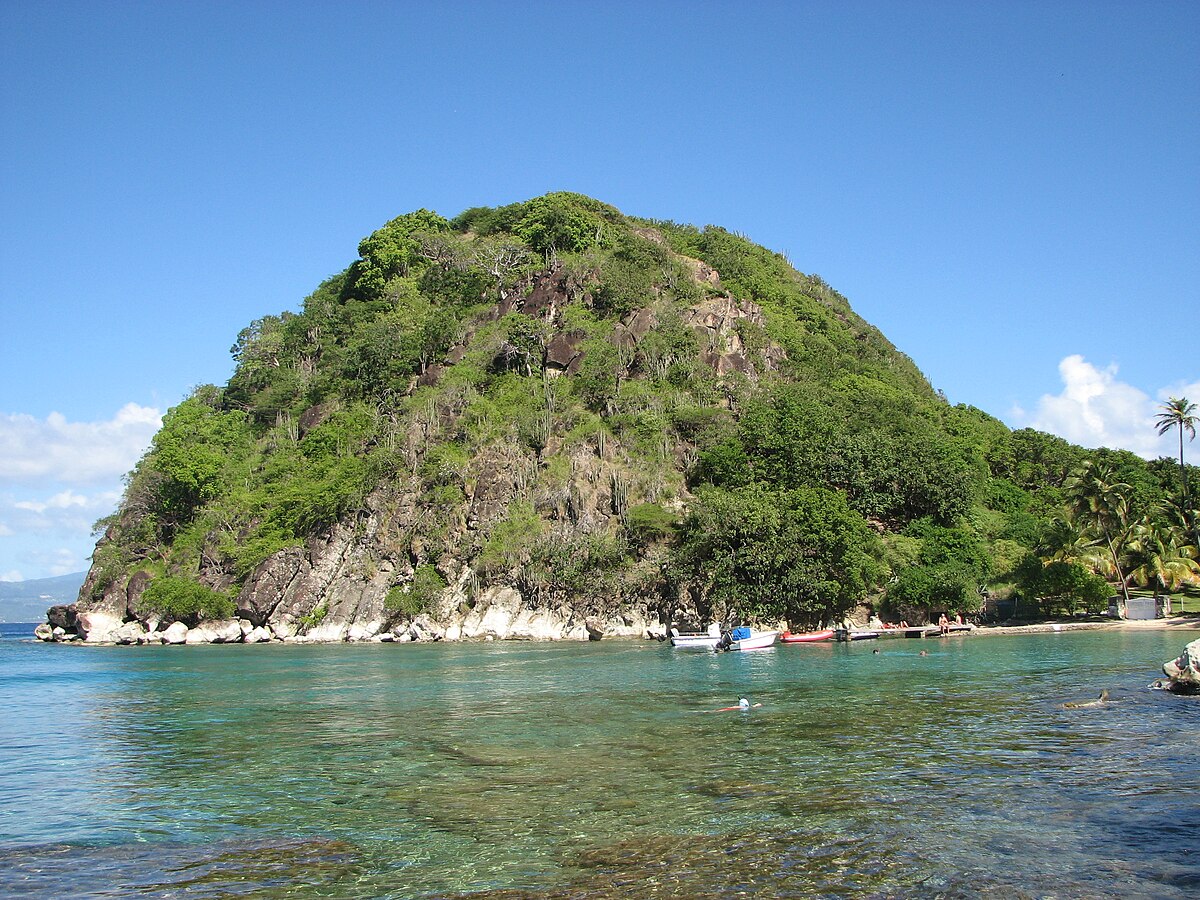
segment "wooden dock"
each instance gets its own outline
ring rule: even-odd
[[[944,635],[938,624],[931,624],[919,626],[911,626],[903,628],[893,628],[875,629],[880,637],[898,637],[923,639],[929,637],[937,637],[953,635],[965,635],[971,633],[976,627],[971,624],[950,623]]]

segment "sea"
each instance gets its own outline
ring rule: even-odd
[[[1197,633],[1111,630],[790,646],[740,653],[685,652],[657,642],[89,647],[37,643],[29,626],[0,625],[0,896],[8,898],[670,898],[825,897],[1175,898],[1200,895],[1199,701],[1149,689],[1165,662]],[[1108,689],[1111,702],[1092,708],[1065,708]],[[754,707],[728,711],[742,696]]]

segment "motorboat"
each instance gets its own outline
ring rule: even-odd
[[[671,628],[670,639],[671,645],[680,649],[687,649],[713,651],[721,637],[720,627],[716,623],[712,623],[706,632],[679,632],[676,628]]]
[[[776,631],[756,631],[744,626],[734,629],[716,645],[716,649],[721,650],[738,651],[764,649],[773,646],[779,638],[780,632]]]

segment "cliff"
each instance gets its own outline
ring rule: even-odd
[[[358,259],[309,295],[300,311],[266,316],[241,331],[232,350],[237,370],[225,386],[203,386],[169,412],[150,450],[130,475],[121,507],[106,522],[76,606],[52,610],[43,638],[100,641],[577,639],[662,632],[668,620],[785,620],[800,626],[841,619],[862,604],[880,604],[905,572],[940,573],[927,602],[969,601],[981,579],[1032,543],[1028,526],[1038,507],[1014,460],[1031,455],[1001,423],[975,409],[947,406],[915,367],[820,278],[797,272],[785,258],[719,228],[631,218],[587,196],[553,194],[498,209],[475,208],[450,221],[424,209],[396,218],[360,242]]]

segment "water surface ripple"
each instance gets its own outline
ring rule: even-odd
[[[1162,661],[1181,651],[1181,636],[1159,632],[1087,632],[791,647],[741,654],[688,653],[655,643],[87,648],[0,639],[0,895],[8,897],[391,898],[824,897],[1177,897],[1200,893],[1200,797],[1194,789],[1200,702],[1147,690]],[[1063,701],[1093,697],[1106,687],[1116,701],[1097,709],[1063,709]],[[748,713],[713,713],[741,695],[764,705]]]

